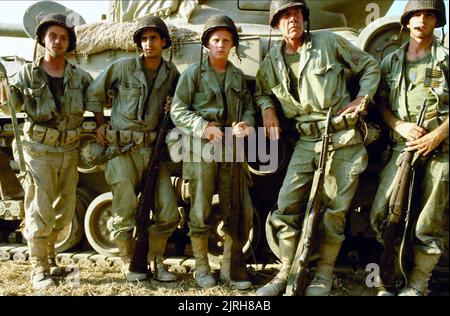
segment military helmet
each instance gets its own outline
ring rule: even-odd
[[[150,28],[156,29],[156,31],[160,34],[161,38],[166,40],[166,45],[162,48],[165,49],[170,48],[172,43],[170,37],[168,28],[165,22],[161,18],[154,16],[147,16],[137,21],[137,28],[133,35],[133,39],[134,43],[139,47],[137,48],[141,48],[141,37],[142,33],[145,29]]]
[[[309,22],[309,9],[304,0],[272,0],[270,6],[270,25],[273,29],[274,28],[276,27],[279,21],[280,13],[285,10],[294,7],[299,7],[302,11],[304,20]]]
[[[445,26],[446,22],[445,5],[443,0],[410,0],[407,4],[401,17],[401,22],[402,26],[406,27],[409,23],[409,21],[414,13],[414,12],[424,10],[428,10],[433,11],[436,16],[437,22],[435,27],[441,27]]]
[[[96,166],[96,161],[102,158],[105,154],[106,148],[100,144],[96,137],[89,135],[82,138],[80,142],[80,152],[79,167],[83,169],[88,169],[92,168]]]
[[[237,29],[235,24],[233,20],[229,17],[225,15],[214,15],[207,20],[204,26],[204,29],[201,40],[203,45],[207,47],[209,39],[213,31],[219,28],[224,28],[231,32],[233,36],[234,46],[239,47],[239,37]]]
[[[45,16],[40,20],[35,32],[36,36],[36,39],[41,46],[45,47],[45,44],[43,40],[46,31],[49,27],[53,25],[57,25],[63,27],[68,31],[69,37],[69,44],[67,52],[70,52],[76,49],[76,36],[75,32],[74,27],[72,23],[68,23],[68,19],[66,15],[58,13],[52,13]]]

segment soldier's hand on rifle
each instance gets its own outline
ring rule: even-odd
[[[347,114],[353,113],[355,116],[359,114],[360,110],[360,105],[364,98],[365,97],[359,96],[345,107],[338,111],[337,114],[338,115],[343,116]]]
[[[276,112],[274,108],[267,108],[263,113],[263,119],[265,136],[272,140],[277,140],[279,139],[281,130],[278,118]]]
[[[169,112],[172,104],[173,98],[172,96],[167,96],[166,101],[166,103],[164,107],[164,112],[167,113]]]
[[[203,133],[202,138],[206,139],[213,142],[221,142],[224,136],[223,132],[220,128],[220,123],[216,122],[209,122]]]
[[[106,130],[108,126],[108,124],[102,124],[97,130],[97,137],[100,143],[104,146],[106,146],[107,145],[106,140]]]
[[[414,141],[424,136],[427,132],[424,128],[420,127],[415,123],[400,121],[400,120],[396,122],[394,130],[398,133],[404,138],[408,141]]]
[[[238,138],[246,137],[249,136],[250,130],[250,129],[246,122],[238,122],[240,123],[235,123],[231,126],[233,126],[233,129],[232,134]]]
[[[417,151],[417,153],[423,156],[427,156],[437,149],[442,142],[449,137],[449,122],[448,117],[439,127],[419,138],[415,140],[407,142],[406,143],[407,148],[405,149],[408,151]]]

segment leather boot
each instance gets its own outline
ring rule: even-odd
[[[193,253],[195,260],[195,268],[194,277],[196,281],[197,285],[203,288],[209,288],[215,286],[216,282],[214,278],[211,273],[207,253],[208,255],[208,237],[200,236],[191,236],[191,240]]]
[[[63,273],[62,272],[61,268],[57,265],[56,259],[55,244],[59,235],[60,231],[53,230],[48,239],[47,256],[48,254],[48,262],[50,269],[50,274],[53,276],[59,276]]]
[[[244,290],[248,289],[253,286],[250,280],[243,281],[235,281],[231,280],[230,275],[230,262],[231,258],[232,240],[231,236],[229,234],[225,234],[224,248],[220,271],[220,279],[224,282],[229,284],[233,288],[239,290]]]
[[[283,294],[285,290],[287,285],[287,281],[292,264],[295,254],[297,246],[297,237],[293,237],[286,239],[279,239],[280,254],[282,266],[281,269],[272,281],[271,281],[263,287],[257,290],[256,293],[257,296],[278,296]]]
[[[319,261],[312,281],[305,291],[305,296],[328,296],[331,291],[332,286],[333,282],[333,271],[335,262],[340,250],[341,244],[334,245],[321,243],[319,247]]]
[[[40,291],[48,288],[55,285],[54,281],[50,274],[50,269],[48,264],[47,249],[48,242],[48,238],[32,238],[28,243],[30,253],[31,273],[31,283],[34,289]]]
[[[177,276],[173,273],[167,271],[163,262],[163,255],[165,252],[167,240],[167,237],[150,234],[149,237],[149,246],[150,250],[149,257],[149,262],[154,264],[154,268],[155,280],[163,282],[170,282],[177,281]]]
[[[397,296],[426,296],[428,293],[428,285],[432,272],[436,266],[439,260],[440,255],[434,255],[426,254],[422,252],[415,251],[414,262],[414,266],[408,280],[408,287]]]
[[[138,281],[142,281],[147,279],[147,275],[145,273],[141,273],[129,271],[129,267],[133,250],[133,241],[131,237],[126,240],[115,240],[114,243],[118,246],[119,250],[119,256],[121,257],[122,265],[122,272],[125,276],[128,281],[133,282]]]

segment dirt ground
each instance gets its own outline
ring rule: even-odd
[[[196,286],[191,272],[179,274],[180,281],[172,283],[162,283],[157,281],[134,283],[126,282],[117,267],[105,268],[101,267],[79,268],[79,275],[75,270],[67,269],[64,276],[56,279],[57,286],[41,292],[34,291],[30,285],[29,278],[29,263],[5,262],[0,262],[0,296],[108,296],[251,296],[255,295],[256,289],[262,286],[276,274],[277,270],[274,266],[264,270],[249,268],[254,287],[249,290],[243,291],[235,290],[224,284],[220,284],[210,289],[202,289]],[[362,269],[356,271],[348,268],[337,268],[336,277],[331,296],[376,296],[376,290],[365,285],[367,273]],[[219,271],[214,269],[214,274],[217,279]],[[446,293],[441,291],[440,295],[448,295],[448,288]]]

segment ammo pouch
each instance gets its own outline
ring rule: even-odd
[[[82,128],[80,127],[62,132],[52,128],[46,127],[29,122],[25,122],[24,127],[24,135],[25,140],[42,144],[53,147],[56,147],[74,144],[80,140]]]
[[[316,139],[321,137],[325,130],[326,120],[321,121],[304,123],[299,123],[296,125],[297,129],[301,136],[308,138],[312,138]],[[359,116],[355,116],[351,114],[348,114],[344,116],[336,116],[331,119],[330,133],[335,133],[342,130],[348,130],[352,129],[356,126],[359,121]]]
[[[123,147],[129,145],[134,146],[138,148],[147,148],[155,142],[157,136],[157,132],[150,132],[152,131],[143,132],[127,130],[106,130],[106,139],[108,146],[113,147]]]

